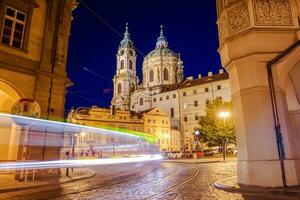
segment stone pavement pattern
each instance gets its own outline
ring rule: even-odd
[[[72,183],[64,184],[58,187],[40,189],[6,194],[1,194],[0,199],[15,200],[53,199],[66,200],[64,199],[81,200],[91,199],[120,200],[158,199],[163,200],[206,200],[214,199],[227,200],[255,200],[284,199],[296,199],[293,197],[289,198],[278,196],[256,196],[252,194],[245,195],[229,193],[218,190],[211,185],[218,180],[236,175],[236,162],[227,162],[225,163],[190,164],[174,163],[162,163],[161,167],[144,175],[136,174],[126,178],[107,182],[100,184],[101,180],[97,175],[93,178]]]

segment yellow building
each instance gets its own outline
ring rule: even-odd
[[[70,112],[68,116],[68,122],[73,123],[90,126],[96,127],[109,128],[114,128],[134,131],[148,133],[153,135],[157,137],[157,145],[159,145],[161,151],[180,150],[180,134],[175,130],[171,133],[170,119],[167,114],[156,108],[151,109],[140,113],[136,113],[131,111],[127,111],[116,109],[111,109],[95,107],[89,108],[79,108]],[[97,136],[96,134],[88,133],[78,134],[77,141],[76,140],[77,147],[85,149],[91,146],[97,146],[105,144],[105,138],[98,138],[104,136]]]
[[[14,103],[21,99],[26,98],[34,99],[37,102],[42,118],[51,119],[63,119],[66,89],[71,83],[67,77],[66,70],[68,42],[71,27],[72,11],[77,5],[76,0],[32,0],[28,1],[22,0],[2,0],[0,3],[0,113],[10,113]],[[20,159],[18,144],[20,137],[20,133],[15,128],[12,128],[1,131],[0,160],[13,160]],[[36,153],[36,149],[28,148],[26,153],[22,152],[22,159],[40,160],[57,158],[57,149],[42,149],[46,157]]]

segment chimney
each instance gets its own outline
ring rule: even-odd
[[[200,73],[198,76],[198,79],[201,79],[202,77],[202,75]]]
[[[224,73],[224,69],[219,69],[219,74],[223,74]]]
[[[208,76],[212,76],[214,74],[211,72],[212,71],[208,72]]]

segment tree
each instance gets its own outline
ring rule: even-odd
[[[199,127],[195,128],[200,132],[198,137],[200,142],[205,143],[208,147],[217,146],[221,146],[225,143],[236,143],[235,130],[233,122],[233,119],[231,115],[227,118],[223,118],[219,117],[220,112],[225,112],[232,113],[232,102],[224,102],[220,99],[216,99],[208,103],[206,107],[206,115],[200,117],[199,123]]]

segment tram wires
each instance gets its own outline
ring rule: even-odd
[[[108,22],[98,14],[86,4],[83,0],[79,0],[80,4],[81,4],[96,17],[103,23],[112,31],[122,39],[123,39],[123,34],[119,32]],[[142,51],[135,47],[135,49],[138,53],[144,57],[146,57],[146,56]],[[149,63],[154,66],[160,66],[155,64],[151,61],[151,60],[148,60]]]

